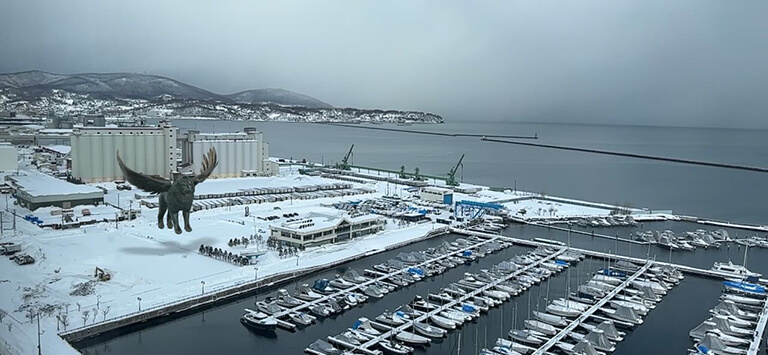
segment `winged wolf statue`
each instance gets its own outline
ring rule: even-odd
[[[158,228],[164,228],[163,218],[167,211],[167,228],[174,229],[176,234],[182,233],[178,217],[179,212],[182,212],[186,232],[192,232],[189,219],[194,198],[195,186],[207,179],[216,167],[218,163],[216,149],[212,148],[204,155],[200,174],[193,176],[182,176],[172,181],[157,175],[147,175],[133,170],[127,167],[117,151],[117,160],[125,179],[133,185],[147,192],[159,195]]]

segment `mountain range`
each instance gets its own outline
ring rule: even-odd
[[[380,110],[349,108],[336,108],[313,97],[282,89],[254,89],[226,95],[214,93],[176,80],[161,76],[129,73],[103,73],[57,74],[40,71],[28,71],[16,73],[0,74],[0,110],[15,111],[32,117],[71,116],[93,113],[100,113],[112,118],[127,118],[136,117],[224,119],[303,122],[443,123],[443,119],[439,115],[416,111]]]
[[[249,90],[227,95],[218,94],[172,79],[160,76],[130,73],[103,73],[57,74],[40,71],[27,71],[16,73],[0,74],[0,89],[7,89],[12,93],[24,98],[31,98],[49,95],[55,89],[77,94],[86,95],[96,99],[137,99],[150,100],[162,98],[167,98],[209,101],[217,101],[225,103],[274,104],[290,106],[301,106],[311,108],[332,108],[329,104],[309,96],[282,89],[261,89]]]

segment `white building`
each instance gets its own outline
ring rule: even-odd
[[[221,178],[251,176],[263,176],[278,175],[279,167],[276,163],[269,160],[269,144],[263,140],[263,133],[251,128],[246,128],[244,132],[232,133],[202,133],[192,130],[188,131],[180,140],[179,145],[181,149],[183,165],[190,165],[193,173],[200,171],[204,155],[212,148],[216,150],[218,158],[218,165],[211,175],[211,178]]]
[[[86,182],[104,182],[124,179],[117,162],[116,155],[118,149],[124,162],[135,171],[151,175],[157,175],[167,178],[171,178],[173,173],[177,171],[176,146],[178,128],[164,122],[157,127],[76,128],[72,133],[71,144],[72,176]]]
[[[8,143],[0,143],[0,171],[13,171],[17,170],[18,166],[18,153],[16,149],[12,144]]]
[[[6,179],[14,190],[18,201],[20,205],[30,210],[34,210],[41,207],[52,206],[56,206],[64,208],[69,208],[79,205],[98,205],[103,203],[103,191],[95,187],[84,185],[76,185],[50,176],[45,174],[35,173],[27,175],[6,175]]]
[[[371,214],[351,215],[341,213],[336,215],[312,212],[302,218],[298,218],[276,225],[270,225],[270,231],[271,238],[294,246],[308,246],[332,243],[375,233],[383,229],[384,218],[378,215]]]
[[[420,198],[425,201],[441,203],[449,205],[453,203],[453,191],[448,189],[435,187],[422,187],[420,193]]]

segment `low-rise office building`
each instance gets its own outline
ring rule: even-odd
[[[272,239],[295,247],[318,245],[346,240],[380,232],[384,227],[384,218],[378,215],[368,214],[349,215],[344,212],[336,215],[312,212],[301,218],[297,218],[275,225],[270,225],[270,234]]]

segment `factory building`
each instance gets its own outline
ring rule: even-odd
[[[18,169],[18,154],[16,148],[10,143],[5,142],[0,144],[0,171],[14,171]]]
[[[34,210],[41,207],[56,206],[63,208],[70,208],[79,205],[99,205],[103,203],[103,191],[95,187],[84,185],[78,185],[70,183],[57,179],[45,174],[36,173],[31,175],[6,175],[5,179],[14,190],[19,205],[30,210]]]
[[[171,178],[173,173],[177,171],[177,154],[176,147],[178,129],[167,122],[162,122],[158,127],[116,127],[112,128],[92,127],[74,128],[71,139],[71,145],[72,177],[89,183],[114,181],[123,179],[123,175],[117,163],[116,154],[118,149],[124,162],[134,170],[150,175],[157,175],[167,178]]]
[[[423,187],[420,192],[420,198],[425,201],[441,203],[449,205],[453,203],[453,191],[448,189],[441,188],[435,187]]]
[[[302,218],[298,218],[276,225],[270,225],[270,232],[271,238],[292,246],[311,246],[337,242],[376,233],[383,230],[384,218],[378,215],[368,214],[349,215],[345,214],[336,215],[312,212]]]
[[[218,165],[211,175],[211,178],[221,178],[255,176],[265,176],[278,175],[279,167],[277,163],[269,161],[269,144],[263,140],[263,133],[251,128],[246,128],[244,132],[232,133],[202,133],[192,130],[181,136],[178,143],[182,154],[182,166],[188,167],[192,174],[200,171],[204,155],[212,148],[216,150],[218,158]]]

